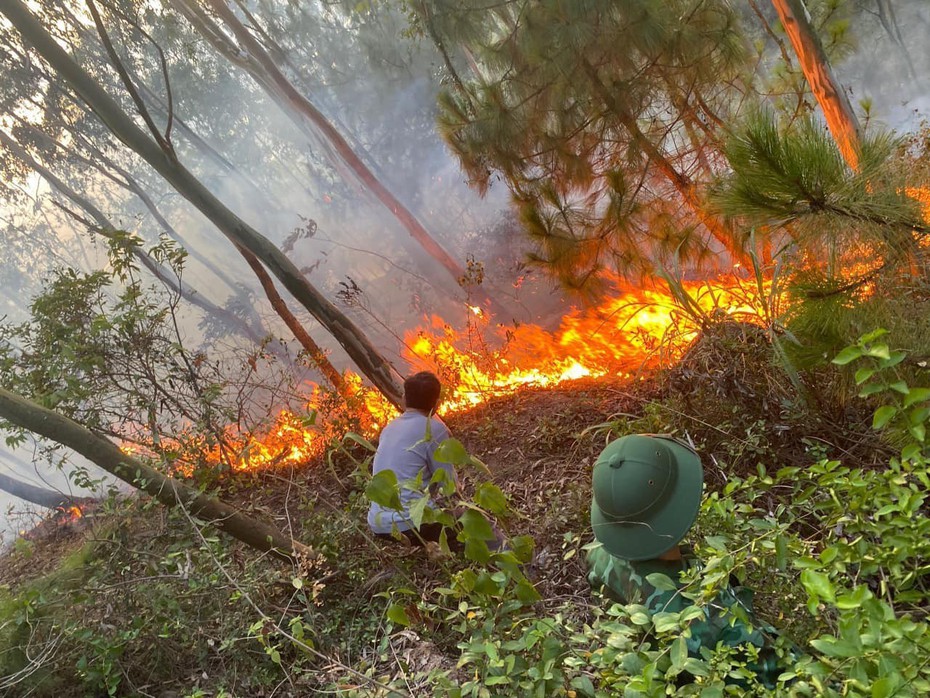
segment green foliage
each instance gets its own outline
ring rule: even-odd
[[[736,13],[724,2],[670,2],[661,7],[644,0],[631,0],[611,5],[548,0],[527,6],[493,6],[472,2],[456,3],[430,2],[411,4],[419,25],[440,47],[462,47],[472,56],[476,74],[454,80],[439,97],[439,128],[474,185],[483,193],[499,175],[511,190],[533,249],[531,260],[570,289],[589,294],[602,290],[602,271],[639,272],[649,267],[652,257],[700,261],[709,244],[697,224],[704,215],[682,159],[693,148],[709,153],[715,151],[715,125],[727,111],[734,91],[720,88],[723,75],[736,82],[745,55]],[[660,112],[652,108],[658,99],[666,106]],[[681,140],[670,137],[673,132],[689,135]],[[700,155],[697,162],[706,169],[706,160]]]
[[[874,429],[889,429],[897,433],[904,444],[901,454],[902,461],[909,461],[921,455],[930,455],[927,443],[927,423],[930,418],[930,387],[910,387],[899,369],[907,356],[905,351],[892,351],[887,343],[880,340],[888,334],[886,330],[879,329],[862,336],[856,343],[843,349],[833,360],[834,364],[845,366],[853,363],[866,364],[857,370],[854,377],[861,398],[880,394],[888,404],[884,404],[875,411],[872,425]]]

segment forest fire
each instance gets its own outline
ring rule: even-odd
[[[456,329],[438,315],[406,334],[403,358],[416,370],[431,370],[437,373],[446,387],[441,415],[468,409],[488,400],[528,386],[543,387],[587,377],[611,376],[633,380],[644,370],[676,361],[699,333],[703,320],[725,318],[762,325],[770,312],[771,279],[757,279],[737,264],[731,274],[709,279],[638,288],[615,279],[616,293],[596,307],[574,309],[562,318],[558,328],[550,332],[537,324],[497,325],[481,307],[469,305],[465,330]],[[346,373],[352,403],[340,416],[325,425],[312,423],[288,410],[282,410],[265,436],[242,439],[234,469],[257,470],[271,467],[296,465],[319,453],[332,438],[340,438],[346,410],[362,416],[361,433],[370,438],[395,414],[394,408],[353,373]],[[874,250],[863,248],[857,262],[848,261],[844,266],[847,277],[866,276],[875,269]],[[921,205],[924,219],[930,221],[930,189],[908,188],[905,193]],[[331,409],[321,402],[324,393],[316,387],[305,408],[309,414],[330,414]],[[871,283],[861,284],[858,293],[865,297],[873,291]],[[922,247],[930,246],[930,237],[922,236],[918,244]]]
[[[469,323],[461,332],[436,315],[428,324],[406,334],[404,357],[416,370],[435,370],[447,388],[440,413],[447,414],[473,407],[493,397],[507,394],[526,386],[549,386],[586,377],[612,376],[633,379],[641,371],[678,358],[699,332],[702,318],[727,316],[746,322],[761,322],[768,282],[759,287],[756,280],[736,269],[731,276],[701,281],[681,282],[682,298],[667,288],[637,288],[617,282],[618,292],[599,306],[569,312],[553,332],[534,324],[497,327],[481,308],[469,306]],[[370,438],[393,416],[394,410],[378,393],[364,386],[356,375],[348,373],[350,405],[334,418],[325,392],[316,387],[304,407],[311,418],[302,417],[289,410],[282,410],[264,436],[252,435],[245,438],[229,436],[227,452],[239,453],[231,465],[235,470],[255,470],[296,465],[321,452],[330,439],[341,437],[340,426],[345,430],[347,408],[361,420],[360,431]],[[219,462],[218,450],[209,460]],[[316,414],[327,415],[317,423]]]

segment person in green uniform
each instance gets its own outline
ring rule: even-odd
[[[589,548],[587,558],[590,585],[618,603],[645,605],[650,613],[681,611],[694,603],[681,593],[680,573],[701,566],[689,547],[680,544],[697,517],[703,489],[703,470],[699,456],[691,446],[670,436],[639,434],[625,436],[610,443],[597,458],[592,475],[591,523],[596,543]],[[745,649],[749,667],[766,687],[773,688],[783,668],[779,666],[774,648],[775,629],[753,619],[752,591],[732,579],[704,609],[704,615],[692,621],[686,642],[689,654],[699,659],[702,646],[713,649],[720,644]],[[659,589],[649,582],[649,576],[656,573],[665,575],[678,589]]]

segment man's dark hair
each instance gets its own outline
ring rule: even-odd
[[[405,404],[407,408],[416,409],[428,412],[434,411],[438,405],[441,387],[438,377],[434,373],[423,371],[406,378],[404,382],[404,392]]]

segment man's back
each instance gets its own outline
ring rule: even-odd
[[[422,472],[422,481],[424,488],[438,468],[445,470],[449,478],[454,480],[455,474],[452,465],[435,461],[433,455],[439,444],[451,435],[444,423],[436,415],[429,418],[420,410],[407,410],[391,422],[383,429],[373,464],[373,475],[389,469],[394,471],[401,486],[400,497],[403,511],[390,510],[372,502],[368,514],[368,523],[374,533],[390,533],[394,524],[402,531],[411,528],[407,513],[410,503],[422,495],[404,486],[405,481],[413,480]]]

